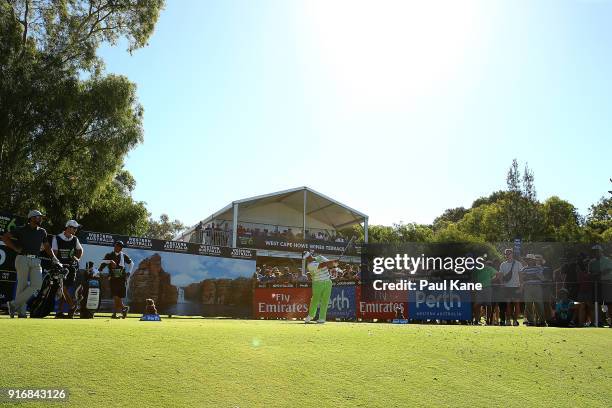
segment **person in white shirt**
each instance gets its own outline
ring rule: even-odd
[[[503,295],[504,302],[499,302],[500,314],[500,325],[510,325],[510,316],[512,316],[514,326],[518,326],[518,316],[520,312],[520,301],[523,299],[520,290],[521,285],[520,280],[520,271],[522,267],[521,263],[515,260],[513,250],[509,248],[504,251],[506,259],[500,266],[496,279],[502,283]]]
[[[70,288],[75,286],[78,263],[83,255],[83,248],[75,234],[80,225],[76,220],[69,220],[66,224],[63,232],[54,236],[52,240],[51,249],[63,265],[67,265],[69,272],[64,278],[62,287],[63,292],[58,303],[58,307],[55,318],[64,318],[63,310],[66,302],[70,309],[68,313],[68,318],[72,318],[77,305],[70,292]]]

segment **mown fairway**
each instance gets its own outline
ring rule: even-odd
[[[140,322],[136,319],[116,320],[97,318],[93,320],[11,319],[1,316],[0,327],[2,337],[0,387],[67,387],[71,393],[69,403],[55,406],[85,406],[165,407],[176,406],[243,407],[260,406],[322,407],[349,406],[380,407],[433,406],[611,406],[612,397],[612,329],[571,329],[331,323],[323,325],[307,325],[290,321],[252,321],[205,319],[166,319],[162,322]]]

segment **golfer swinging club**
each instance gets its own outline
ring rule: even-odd
[[[325,257],[319,256],[315,258],[311,252],[307,251],[302,254],[307,266],[306,270],[310,273],[312,280],[312,295],[308,315],[303,322],[308,324],[313,320],[318,307],[320,306],[318,323],[322,324],[326,322],[326,317],[328,305],[332,289],[332,283],[329,272],[329,268],[337,266],[337,261],[328,261]]]

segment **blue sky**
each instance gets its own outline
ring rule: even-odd
[[[475,198],[505,187],[505,174],[514,157],[533,168],[539,199],[557,195],[572,202],[583,213],[610,188],[612,139],[612,3],[608,1],[410,1],[168,0],[148,47],[129,55],[124,44],[99,50],[109,72],[125,74],[138,85],[138,96],[145,110],[145,142],[131,152],[126,165],[138,181],[134,197],[145,202],[155,217],[164,212],[191,225],[235,199],[306,185],[369,215],[371,223],[430,222],[446,208],[470,205]]]

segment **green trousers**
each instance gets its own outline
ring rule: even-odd
[[[326,316],[328,307],[329,300],[331,295],[332,288],[332,284],[331,280],[326,280],[322,281],[312,281],[312,295],[308,315],[312,318],[314,318],[320,303],[319,320],[326,320]]]

